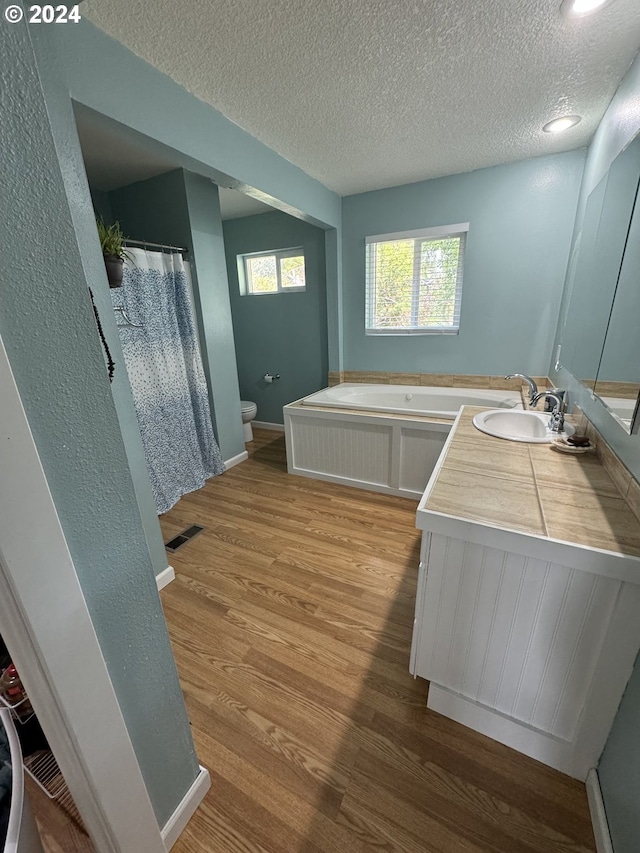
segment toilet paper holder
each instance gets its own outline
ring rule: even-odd
[[[280,379],[280,374],[275,374],[265,373],[263,376],[263,380],[268,383],[271,383],[276,380]]]

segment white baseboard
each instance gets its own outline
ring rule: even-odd
[[[210,776],[208,770],[200,765],[200,771],[194,782],[178,806],[161,831],[162,837],[166,850],[170,851],[200,803],[211,786]]]
[[[229,459],[224,461],[226,471],[233,467],[248,459],[248,451],[244,451]]]
[[[596,769],[591,769],[587,775],[586,784],[586,788],[597,853],[614,853],[604,806],[598,775]]]
[[[258,421],[252,421],[252,426],[264,429],[271,430],[279,432],[284,432],[284,424],[275,423]]]
[[[168,565],[167,568],[160,572],[156,577],[156,582],[158,590],[162,589],[171,582],[175,579],[175,572],[172,566]]]

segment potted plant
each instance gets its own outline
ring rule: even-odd
[[[122,285],[124,259],[128,257],[123,245],[125,238],[118,221],[109,226],[105,226],[103,219],[97,219],[98,233],[110,288],[116,288]]]

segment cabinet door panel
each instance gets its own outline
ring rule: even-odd
[[[620,582],[559,564],[547,562],[435,534],[431,534],[427,567],[423,567],[414,643],[411,671],[458,695],[544,733],[570,742],[574,738],[620,587]]]

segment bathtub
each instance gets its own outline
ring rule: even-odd
[[[461,406],[466,404],[494,408],[523,408],[520,395],[511,391],[346,383],[323,390],[283,407],[288,473],[419,500],[424,490]]]
[[[495,408],[523,408],[519,392],[482,389],[452,388],[442,387],[344,383],[320,391],[305,398],[301,401],[303,405],[318,406],[425,416],[454,420],[463,404]]]

